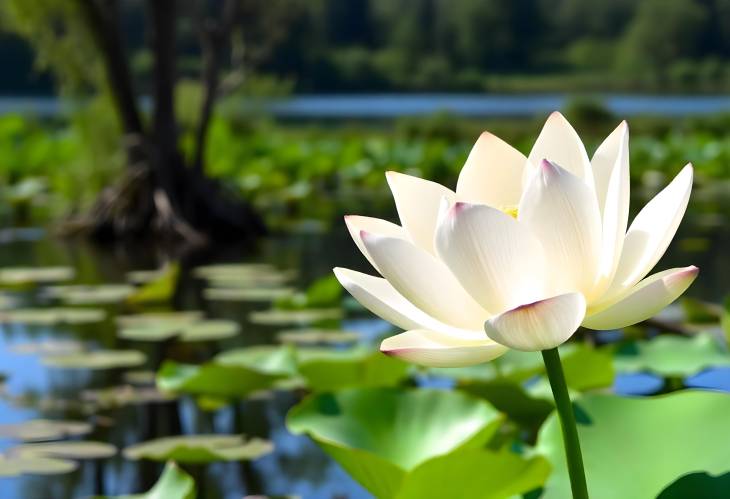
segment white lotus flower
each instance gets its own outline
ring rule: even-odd
[[[628,125],[623,121],[602,143],[591,160],[574,129],[560,113],[551,114],[528,157],[485,131],[472,149],[459,176],[456,192],[433,182],[391,171],[386,176],[394,197],[401,226],[379,219],[357,216],[346,216],[346,224],[357,246],[383,278],[341,268],[333,270],[341,283],[364,307],[407,332],[383,340],[381,351],[425,366],[463,366],[489,361],[511,348],[528,352],[553,348],[568,340],[579,326],[600,330],[620,328],[648,319],[682,294],[697,276],[697,267],[674,268],[645,277],[665,252],[676,231],[687,206],[692,184],[692,166],[688,164],[673,181],[644,207],[627,230],[629,207]]]

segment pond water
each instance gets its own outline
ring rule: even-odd
[[[555,93],[534,94],[359,94],[299,95],[264,103],[263,108],[280,118],[294,118],[353,119],[362,118],[385,119],[417,115],[425,115],[445,111],[458,115],[476,117],[500,116],[517,117],[547,114],[557,109],[563,109],[574,95]],[[675,95],[619,94],[605,93],[592,96],[615,115],[625,117],[643,114],[663,116],[681,116],[711,114],[730,111],[730,95]],[[52,97],[0,97],[0,113],[21,113],[42,116],[55,116],[68,110],[68,102]],[[241,101],[240,106],[251,104]]]
[[[110,442],[120,447],[180,430],[184,433],[239,433],[271,439],[276,451],[249,464],[215,464],[208,468],[205,483],[207,494],[200,497],[239,499],[247,494],[296,495],[305,498],[365,498],[370,496],[306,437],[289,435],[283,423],[287,411],[302,395],[295,391],[240,402],[204,418],[187,398],[171,404],[128,406],[96,418],[97,429],[88,438]],[[301,287],[329,273],[335,265],[367,270],[366,264],[357,252],[341,222],[336,224],[328,233],[269,237],[251,248],[227,247],[185,256],[181,261],[181,277],[172,305],[177,309],[203,311],[208,317],[233,319],[242,325],[242,334],[186,353],[205,360],[218,351],[234,347],[275,343],[279,328],[252,324],[247,318],[252,310],[267,308],[268,304],[251,305],[237,302],[215,302],[202,299],[202,283],[189,272],[195,266],[220,262],[265,262],[297,271],[296,285]],[[40,417],[78,419],[72,408],[49,401],[78,401],[84,390],[112,386],[121,382],[120,371],[89,372],[82,369],[58,369],[43,367],[37,355],[17,355],[9,350],[15,345],[46,339],[82,339],[102,348],[137,348],[152,354],[151,345],[117,339],[111,320],[97,325],[71,326],[42,326],[0,325],[0,370],[8,377],[0,403],[0,423],[12,423]],[[0,267],[66,265],[75,268],[77,283],[124,283],[127,270],[159,268],[160,255],[149,249],[99,248],[77,241],[60,241],[45,236],[42,231],[31,230],[5,233],[0,238]],[[99,464],[88,462],[71,474],[48,477],[0,478],[0,496],[4,499],[38,499],[82,497],[98,493],[119,494],[147,489],[162,468],[154,464],[125,461],[120,455]],[[700,265],[701,275],[689,294],[718,302],[723,297],[730,269],[724,250],[730,246],[728,223],[702,223],[702,213],[692,213],[682,227],[680,233],[659,268],[692,264]],[[374,344],[377,337],[391,330],[385,323],[364,314],[343,320],[343,328],[358,332],[363,343]],[[620,376],[614,388],[621,393],[651,393],[660,388],[651,376]],[[693,385],[727,390],[730,385],[730,372],[726,369],[701,374],[692,381]],[[34,291],[12,291],[24,306],[47,303]],[[423,383],[448,388],[449,383],[427,378]],[[0,438],[0,452],[14,443]],[[110,315],[119,312],[119,306],[107,306]],[[23,406],[17,404],[20,396],[28,402]],[[38,408],[39,401],[47,403],[44,411]]]

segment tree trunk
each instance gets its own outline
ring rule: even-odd
[[[129,168],[117,185],[104,189],[88,217],[67,224],[66,232],[90,231],[97,239],[112,240],[123,238],[152,236],[168,240],[182,240],[196,245],[212,241],[232,241],[249,239],[265,233],[263,221],[248,203],[226,194],[218,182],[205,177],[202,166],[206,135],[214,105],[218,83],[220,40],[212,47],[215,59],[210,61],[204,76],[207,92],[197,133],[198,140],[193,167],[186,165],[178,146],[178,133],[174,97],[176,78],[176,0],[146,0],[150,24],[150,38],[154,61],[153,105],[151,131],[146,133],[138,108],[132,80],[116,19],[114,2],[101,4],[94,0],[76,0],[102,57],[113,100],[126,136]]]

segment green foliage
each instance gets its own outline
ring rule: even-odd
[[[125,458],[134,460],[145,459],[156,461],[173,461],[189,464],[202,464],[220,461],[237,461],[252,460],[269,453],[273,450],[273,446],[270,442],[257,438],[246,439],[240,435],[204,434],[195,434],[160,438],[126,447],[123,452]]]
[[[705,471],[714,475],[730,471],[730,462],[727,445],[717,444],[730,438],[726,415],[730,409],[730,398],[727,394],[686,390],[673,394],[649,398],[626,398],[602,395],[587,395],[577,400],[577,409],[580,416],[578,425],[590,495],[607,499],[655,497],[680,476],[697,471]],[[545,486],[544,499],[570,497],[570,491],[559,425],[554,414],[540,431],[537,450],[549,459],[553,467],[553,472]],[[616,471],[631,469],[625,474]]]
[[[92,499],[195,499],[196,495],[196,490],[195,483],[192,477],[186,473],[178,466],[173,461],[167,462],[164,469],[155,485],[148,492],[137,494],[118,496],[96,496]]]
[[[383,388],[367,389],[358,388],[310,396],[291,410],[287,418],[287,425],[292,432],[308,434],[376,497],[389,498],[415,498],[424,485],[444,486],[436,482],[421,483],[428,477],[440,480],[461,466],[471,469],[481,456],[489,459],[489,454],[485,452],[480,456],[467,450],[477,451],[494,435],[502,419],[498,412],[485,402],[456,392]],[[528,490],[535,487],[534,476],[540,476],[540,471],[531,471],[525,481]],[[473,491],[482,489],[486,482],[479,484],[470,480],[462,484]],[[454,496],[465,497],[464,490],[451,489]],[[481,477],[493,477],[483,467]],[[515,466],[524,467],[525,463],[517,458]],[[452,482],[453,487],[459,487],[460,483]],[[497,495],[476,497],[507,497]]]
[[[617,371],[630,372],[648,371],[669,378],[684,378],[712,366],[725,366],[730,365],[730,356],[726,350],[722,349],[713,335],[706,333],[690,338],[668,335],[661,335],[648,342],[635,342],[625,345],[617,354],[615,360]]]

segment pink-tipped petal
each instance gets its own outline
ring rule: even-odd
[[[433,238],[442,198],[446,197],[452,203],[456,195],[449,189],[437,183],[400,173],[390,171],[385,174],[394,198],[398,214],[402,225],[406,230],[412,242],[427,251],[433,253]]]
[[[542,161],[537,174],[533,176],[532,180],[523,194],[518,211],[518,220],[526,226],[529,231],[539,239],[544,250],[548,268],[551,272],[552,294],[559,294],[578,290],[588,296],[593,290],[598,267],[602,235],[601,220],[597,202],[593,191],[580,179],[568,171],[549,161]]]
[[[361,232],[365,231],[385,236],[396,237],[404,239],[409,237],[402,227],[388,221],[376,218],[353,215],[349,215],[344,217],[346,225],[351,236],[356,245],[361,252],[376,270],[378,270],[362,241]]]
[[[408,241],[396,238],[365,234],[363,238],[363,243],[380,272],[397,291],[417,307],[441,322],[459,328],[475,330],[489,315],[463,288],[444,263],[423,249]]]
[[[601,252],[595,294],[600,295],[608,289],[614,277],[622,250],[628,222],[630,194],[628,132],[627,122],[622,122],[602,144],[594,156],[592,162],[596,184],[596,191],[600,210],[602,214],[603,236],[601,247]]]
[[[689,199],[692,185],[693,171],[691,164],[687,164],[677,176],[640,211],[633,221],[626,235],[623,248],[614,279],[610,289],[608,293],[617,293],[632,286],[649,273],[663,255],[674,236],[684,215]]]
[[[457,339],[452,336],[435,331],[421,329],[407,331],[398,335],[387,338],[381,344],[380,350],[386,354],[419,365],[429,367],[463,367],[482,363],[490,361],[506,352],[507,348],[492,341],[488,338],[484,337],[480,339],[470,340]]]
[[[584,146],[577,133],[560,112],[554,112],[548,118],[528,157],[529,164],[539,165],[542,159],[546,158],[558,164],[578,177],[593,186],[593,178],[587,154]]]
[[[524,155],[502,140],[488,132],[483,132],[473,147],[459,175],[456,191],[459,200],[477,203],[487,204],[494,207],[513,206],[518,205],[522,189],[522,177],[526,159]]]
[[[582,325],[588,328],[602,330],[616,329],[628,326],[650,318],[678,298],[692,283],[697,276],[699,271],[697,267],[691,266],[684,268],[670,269],[653,275],[640,282],[622,294],[618,300],[611,304],[602,306],[596,311],[590,310]]]
[[[518,221],[499,210],[486,205],[479,205],[457,202],[441,220],[436,233],[435,245],[439,256],[471,296],[489,311],[496,314],[520,304],[545,296],[544,284],[546,277],[545,259],[540,242]]]
[[[538,351],[556,347],[568,340],[579,327],[585,315],[586,307],[586,301],[581,293],[567,293],[517,307],[490,319],[485,324],[485,329],[487,336],[496,342],[514,349],[524,351]]]
[[[478,338],[482,336],[482,330],[467,331],[443,324],[416,307],[395,290],[385,279],[372,276],[348,269],[342,268],[335,268],[334,273],[339,282],[359,303],[376,315],[404,330],[413,329],[432,329],[461,338],[468,339]]]

